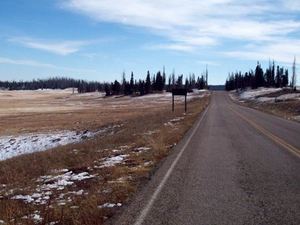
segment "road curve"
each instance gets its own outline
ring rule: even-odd
[[[110,222],[114,224],[155,225],[163,224],[198,225],[216,225],[227,224],[260,225],[271,224],[296,225],[300,224],[300,151],[298,155],[300,147],[300,123],[292,122],[235,104],[229,98],[226,92],[214,92],[209,106],[206,113],[190,131],[157,171],[150,181],[136,196],[123,212]]]

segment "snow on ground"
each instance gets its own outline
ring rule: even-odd
[[[161,102],[169,102],[172,98],[172,93],[170,92],[164,92],[162,93],[150,94],[142,96],[140,96],[136,98],[131,98],[134,100],[153,100]],[[200,90],[194,89],[193,92],[187,93],[187,100],[189,101],[196,98],[201,98],[205,96],[205,95],[209,93],[207,90]],[[184,101],[184,96],[177,96],[176,99],[180,101]]]
[[[68,171],[68,172],[54,176],[43,176],[38,179],[38,181],[43,183],[43,185],[39,186],[37,190],[40,191],[50,191],[54,189],[55,190],[63,190],[67,186],[73,185],[75,181],[81,181],[95,177],[95,175],[91,175],[87,172],[75,173],[72,171]]]
[[[80,133],[73,131],[59,131],[61,132],[47,133],[42,133],[28,134],[16,136],[4,136],[0,137],[0,160],[5,160],[19,155],[36,152],[42,151],[71,143],[79,142],[85,138],[91,137],[95,134],[91,132],[84,132]]]
[[[296,99],[300,100],[300,93],[293,93],[289,94],[285,94],[280,96],[276,98],[276,101],[285,101],[289,100]]]
[[[99,207],[97,208],[106,208],[121,207],[122,205],[122,203],[106,203],[102,205],[97,206]]]
[[[179,122],[185,118],[186,117],[177,117],[173,119],[172,119],[169,121],[165,123],[164,122],[164,126],[169,126],[173,127]]]
[[[282,101],[295,100],[300,100],[300,93],[293,93],[289,94],[284,94],[277,97],[258,97],[256,100],[260,102],[266,102],[270,103]]]
[[[33,220],[35,224],[38,224],[42,222],[43,220],[43,219],[40,215],[40,211],[37,210],[33,213],[35,214],[31,214],[28,216],[23,216],[22,219],[29,219]]]
[[[122,155],[114,156],[106,158],[102,161],[100,166],[95,166],[95,168],[100,168],[109,167],[116,166],[114,165],[119,164],[123,162],[125,158],[126,158],[130,155],[125,154],[127,155]]]
[[[77,143],[87,138],[93,137],[97,134],[106,132],[114,129],[117,126],[111,126],[102,129],[96,132],[85,131],[81,132],[71,131],[63,131],[48,133],[39,133],[25,134],[17,136],[4,136],[0,137],[0,161],[8,159],[17,156],[30,153],[43,151],[54,148],[59,146],[66,145],[72,143]]]
[[[241,100],[255,100],[259,102],[271,103],[279,101],[297,100],[300,100],[300,93],[295,93],[283,94],[277,97],[258,97],[265,95],[278,92],[284,89],[280,88],[259,88],[257,89],[251,89],[241,92],[239,96]]]
[[[271,103],[275,102],[275,97],[259,97],[256,99],[258,102]]]
[[[151,150],[151,148],[149,147],[137,147],[139,148],[135,148],[133,151],[137,153],[140,153]]]
[[[94,178],[97,175],[95,174],[92,175],[87,172],[76,173],[72,171],[64,170],[61,170],[59,174],[53,175],[42,176],[36,180],[38,184],[35,189],[34,193],[24,195],[20,194],[12,196],[11,199],[15,200],[19,200],[29,204],[31,203],[37,205],[44,205],[48,203],[54,192],[57,193],[57,191],[63,191],[67,187],[71,186],[81,181]],[[68,201],[71,201],[70,195],[74,195],[79,196],[84,194],[84,191],[82,189],[77,191],[70,191],[66,193],[61,193],[57,199],[59,204],[65,204],[65,200],[63,198],[68,194]],[[68,171],[64,173],[63,171]],[[6,193],[9,194],[11,193]]]
[[[281,88],[259,88],[257,89],[251,89],[244,91],[240,94],[240,98],[243,99],[253,100],[254,99],[259,96],[269,94],[280,91],[283,89]]]

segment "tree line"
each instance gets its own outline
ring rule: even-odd
[[[94,81],[90,81],[78,80],[70,78],[58,77],[52,77],[54,78],[44,79],[40,79],[36,80],[34,79],[31,81],[0,81],[0,88],[10,90],[28,90],[49,89],[58,89],[75,88],[84,87],[87,92],[99,91],[103,91],[104,89],[104,85],[98,82]]]
[[[110,84],[106,83],[104,87],[107,96],[114,95],[118,95],[122,94],[127,95],[143,95],[155,92],[160,92],[164,90],[170,91],[174,88],[185,88],[189,90],[196,89],[202,89],[207,88],[207,83],[203,75],[197,77],[193,74],[190,74],[183,82],[183,75],[176,76],[173,72],[167,79],[164,70],[163,72],[159,71],[155,74],[151,76],[148,70],[145,80],[141,79],[138,80],[134,79],[134,75],[132,71],[129,82],[125,79],[125,74],[123,72],[122,81],[120,82],[116,80]]]
[[[273,63],[270,63],[268,68],[264,71],[262,68],[260,63],[258,62],[256,67],[254,71],[252,70],[243,74],[242,72],[238,72],[229,74],[227,79],[225,85],[226,90],[243,89],[250,87],[253,89],[260,87],[275,87],[279,88],[282,87],[287,87],[289,82],[289,78],[288,70],[283,67],[279,67],[279,65],[275,65],[274,60]]]
[[[11,90],[27,90],[50,89],[56,89],[77,88],[78,93],[83,93],[99,91],[100,92],[105,92],[107,96],[116,95],[143,95],[156,92],[160,92],[164,90],[170,91],[174,88],[187,88],[188,90],[197,89],[202,89],[207,88],[207,82],[203,75],[196,77],[195,74],[190,74],[185,80],[183,75],[176,76],[174,72],[167,78],[165,72],[158,71],[156,74],[151,75],[148,70],[145,80],[142,79],[136,80],[132,71],[131,73],[130,80],[126,80],[126,76],[124,72],[121,81],[116,80],[113,82],[107,82],[89,81],[60,77],[55,77],[47,79],[41,79],[29,81],[0,81],[0,88]]]

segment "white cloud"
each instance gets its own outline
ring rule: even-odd
[[[0,64],[4,64],[19,65],[25,66],[40,67],[53,69],[57,69],[69,71],[78,72],[95,72],[95,70],[85,69],[80,69],[65,67],[58,66],[53,64],[45,63],[33,60],[25,59],[13,59],[5,57],[0,57]]]
[[[146,49],[155,50],[163,49],[179,51],[184,52],[193,52],[195,49],[195,47],[190,45],[183,44],[177,43],[171,43],[167,44],[163,44],[153,45],[149,45],[145,46]]]
[[[294,40],[280,40],[268,43],[263,46],[256,45],[253,45],[237,51],[228,51],[223,53],[226,55],[232,57],[241,59],[260,60],[269,60],[269,59],[289,64],[293,62],[294,56],[299,56],[300,54],[300,40]]]
[[[213,40],[221,37],[256,41],[272,39],[276,36],[282,36],[300,28],[300,22],[291,20],[265,20],[264,17],[273,14],[278,16],[283,9],[279,6],[286,4],[279,1],[270,3],[267,1],[259,1],[257,0],[240,2],[236,0],[215,0],[205,1],[183,0],[143,0],[103,0],[99,1],[95,0],[64,0],[63,7],[88,16],[98,21],[104,21],[124,24],[127,25],[148,28],[161,35],[166,36],[173,41],[181,41],[180,36],[188,39],[192,37],[194,45],[206,45],[203,42],[197,43],[197,39],[209,38]]]
[[[300,11],[300,1],[298,0],[284,0],[283,3],[285,7],[289,10],[298,11]]]
[[[56,54],[65,56],[79,51],[81,47],[91,44],[91,41],[57,41],[55,42],[51,41],[39,40],[25,37],[14,37],[7,40],[14,43],[22,44],[21,45],[26,47],[40,50]]]

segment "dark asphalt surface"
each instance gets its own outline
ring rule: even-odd
[[[300,123],[292,122],[232,103],[226,92],[214,92],[207,112],[199,125],[193,128],[160,167],[150,181],[136,196],[126,209],[112,221],[116,224],[154,225],[159,224],[201,225],[242,224],[264,225],[269,224],[300,225],[300,158],[259,131],[241,117],[237,113],[259,125],[295,148],[300,150]],[[170,167],[185,145],[185,149],[164,185],[158,188]],[[157,188],[161,190],[155,199],[153,194]],[[148,205],[149,210],[145,214],[143,210]],[[142,220],[138,220],[143,212],[145,216]],[[187,142],[194,129],[194,135]],[[151,199],[153,204],[149,206]]]

